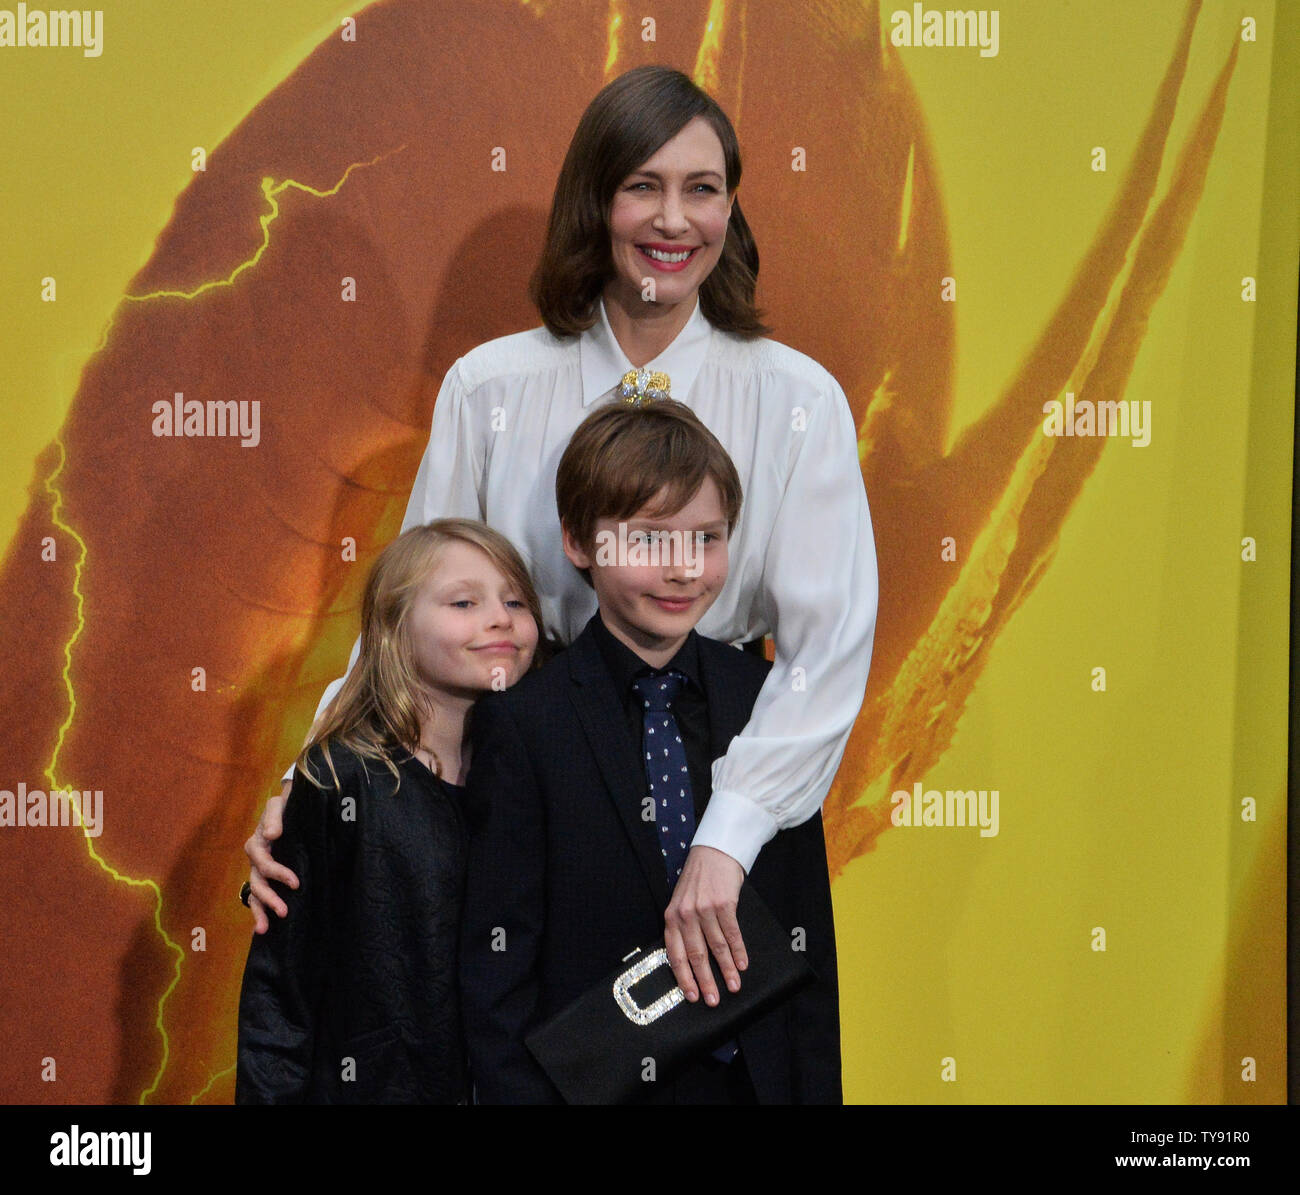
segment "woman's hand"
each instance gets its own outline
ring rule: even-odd
[[[747,968],[747,957],[736,917],[737,900],[746,874],[740,863],[725,853],[709,846],[692,846],[665,914],[665,946],[677,983],[688,1000],[695,1001],[702,990],[706,1004],[714,1007],[719,1000],[709,961],[710,950],[718,964],[729,991],[736,992],[741,987],[739,973]]]
[[[281,918],[287,917],[288,908],[271,887],[269,881],[276,880],[296,890],[299,882],[295,872],[273,860],[270,844],[281,836],[282,828],[282,812],[292,787],[291,781],[285,780],[280,795],[269,798],[255,832],[245,843],[244,848],[250,860],[249,884],[251,889],[248,905],[254,916],[256,934],[266,933],[270,923],[265,909],[270,908]]]

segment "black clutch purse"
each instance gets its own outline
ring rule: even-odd
[[[681,1067],[736,1036],[739,1029],[814,978],[811,967],[752,887],[745,883],[738,898],[737,917],[749,961],[737,993],[727,991],[712,956],[710,962],[719,994],[719,1004],[711,1008],[702,1001],[688,1002],[676,984],[662,942],[633,951],[604,980],[527,1036],[524,1042],[565,1099],[572,1104],[626,1103],[645,1090],[646,1081],[670,1079]]]

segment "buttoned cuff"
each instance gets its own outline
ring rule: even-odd
[[[692,846],[708,846],[723,852],[736,860],[748,875],[762,847],[778,832],[779,826],[769,813],[750,799],[736,792],[716,789],[711,795],[692,841]]]

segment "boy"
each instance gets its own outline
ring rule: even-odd
[[[471,722],[472,760],[468,783],[471,844],[461,948],[463,1013],[477,1100],[484,1103],[560,1102],[560,1096],[525,1046],[525,1035],[603,979],[629,951],[664,936],[664,912],[710,790],[712,765],[747,722],[770,663],[698,634],[693,628],[728,580],[727,541],[741,510],[740,480],[723,447],[687,407],[663,400],[641,408],[616,403],[600,408],[578,427],[558,466],[556,492],[566,555],[596,589],[599,611],[565,652],[506,692],[488,694],[477,705]],[[801,938],[818,980],[740,1029],[736,1042],[700,1058],[679,1074],[646,1082],[645,1103],[841,1103],[837,983],[831,903],[820,814],[772,839],[747,878],[783,926]]]

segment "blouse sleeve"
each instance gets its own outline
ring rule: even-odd
[[[806,429],[798,433],[788,483],[774,518],[759,587],[759,597],[772,629],[776,657],[746,726],[712,768],[712,794],[692,843],[725,851],[749,871],[762,846],[778,831],[805,822],[823,803],[861,707],[869,671],[878,599],[875,545],[849,406],[841,388],[830,378],[828,390],[811,408]]]
[[[401,530],[443,517],[484,518],[482,485],[485,463],[485,446],[483,438],[474,436],[473,416],[467,404],[467,392],[461,372],[461,362],[457,361],[446,374],[434,407],[431,434],[414,483]]]
[[[484,518],[481,487],[485,464],[484,448],[481,440],[475,441],[460,365],[458,360],[446,374],[435,404],[431,432],[409,499],[401,530],[444,517]],[[318,705],[314,721],[318,721],[357,661],[360,643],[359,637],[354,643],[345,675],[328,683]],[[294,771],[291,765],[281,779],[292,780]]]

